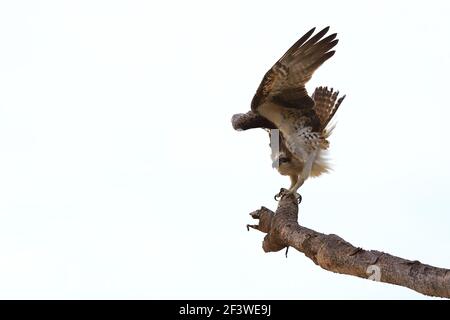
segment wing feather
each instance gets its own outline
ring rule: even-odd
[[[311,78],[314,72],[326,61],[334,55],[335,51],[329,51],[339,42],[336,38],[337,34],[332,34],[324,38],[330,27],[326,27],[314,35],[315,28],[311,29],[296,42],[287,51],[265,75],[252,101],[252,110],[257,111],[258,107],[268,99],[273,100],[288,108],[313,108],[314,102],[308,94],[305,85]]]
[[[314,108],[313,108],[319,120],[320,124],[320,129],[323,130],[325,129],[335,114],[345,97],[345,95],[338,99],[339,91],[334,91],[333,88],[328,89],[328,87],[319,87],[315,89],[312,97],[315,103]]]

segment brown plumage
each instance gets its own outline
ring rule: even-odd
[[[337,99],[339,93],[325,87],[318,87],[314,92],[312,96],[315,103],[314,109],[320,121],[321,135],[325,140],[325,144],[321,149],[317,158],[313,163],[309,177],[317,177],[330,171],[330,165],[327,160],[326,150],[328,146],[328,141],[326,140],[331,134],[334,126],[330,126],[330,121],[346,96]],[[278,132],[273,134],[277,129],[272,130],[268,129],[269,134],[271,150],[272,166],[277,169],[279,173],[290,177],[291,181],[291,189],[298,181],[298,177],[304,168],[305,163],[293,155],[291,151],[287,148],[285,140],[282,133]]]
[[[294,44],[275,64],[265,75],[251,103],[251,109],[274,124],[280,131],[280,149],[278,153],[282,152],[290,159],[283,168],[279,168],[280,173],[291,176],[292,184],[289,192],[295,193],[308,177],[318,175],[329,169],[324,160],[323,151],[327,149],[329,144],[327,140],[329,133],[327,127],[344,97],[338,99],[338,92],[321,87],[317,88],[312,97],[309,96],[305,87],[306,82],[310,80],[313,74],[323,63],[334,55],[335,51],[330,50],[338,43],[335,33],[324,37],[330,28],[328,26],[314,35],[315,28],[311,29]]]
[[[317,87],[312,95],[312,100],[313,98],[315,104],[313,108],[316,114],[319,119],[320,125],[320,129],[323,130],[325,129],[335,114],[340,105],[344,99],[345,95],[337,100],[339,93],[338,91],[333,92],[333,88],[329,89],[326,87]]]

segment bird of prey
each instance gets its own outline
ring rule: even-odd
[[[308,95],[305,85],[311,78],[313,74],[323,63],[334,55],[335,51],[331,50],[338,42],[335,33],[324,37],[330,28],[328,26],[314,35],[315,28],[311,29],[296,42],[275,64],[265,75],[252,100],[251,105],[252,111],[270,121],[280,132],[280,149],[277,155],[273,153],[273,160],[277,160],[279,164],[278,169],[280,173],[291,177],[291,187],[287,192],[297,195],[297,191],[308,177],[315,176],[327,171],[329,168],[324,159],[324,152],[329,146],[327,139],[331,131],[327,126],[345,96],[338,99],[338,93],[321,87],[316,89],[312,97]],[[285,192],[283,188],[279,195]]]
[[[278,129],[268,129],[270,139],[272,167],[277,169],[281,175],[289,176],[291,181],[290,189],[293,189],[296,185],[305,165],[304,161],[294,156],[287,146],[283,136]],[[320,120],[320,132],[322,137],[326,140],[331,134],[334,128],[330,121],[338,109],[345,96],[338,99],[339,92],[333,90],[326,87],[317,87],[312,96],[315,111]],[[326,154],[327,150],[326,145],[325,148],[319,148],[317,156],[313,163],[309,177],[317,177],[324,173],[329,172],[331,168]],[[275,196],[276,200],[281,194]]]

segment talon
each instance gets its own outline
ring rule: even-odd
[[[279,199],[281,199],[286,193],[287,192],[289,191],[284,188],[281,188],[279,192],[279,193],[274,196],[275,201],[279,201]]]

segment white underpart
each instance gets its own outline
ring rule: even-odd
[[[310,177],[316,177],[320,175],[321,174],[329,172],[331,170],[332,166],[330,162],[330,159],[328,150],[319,149],[317,153],[316,159],[314,161],[313,166]]]
[[[308,149],[311,149],[310,145],[307,144],[305,140],[305,136],[311,133],[311,128],[307,127],[296,131],[289,127],[290,128],[284,128],[287,134],[283,135],[286,136],[286,147],[299,159],[306,161],[309,154]],[[284,133],[282,129],[283,134]]]
[[[294,193],[298,192],[297,191],[311,174],[312,168],[315,161],[318,155],[319,151],[313,151],[306,159],[304,167],[302,171],[298,177],[296,184],[289,189],[289,192]]]
[[[307,127],[296,129],[291,121],[286,121],[285,117],[283,116],[286,111],[286,109],[276,104],[270,103],[265,103],[259,107],[258,112],[263,116],[271,121],[279,128],[286,140],[286,146],[293,154],[297,158],[304,163],[303,171],[298,175],[298,179],[294,186],[291,187],[289,191],[295,193],[303,184],[305,180],[312,175],[316,176],[315,172],[325,172],[329,170],[329,165],[326,156],[326,150],[321,149],[320,145],[321,141],[320,133],[311,132],[311,128]],[[333,126],[329,126],[329,132],[331,133]],[[323,168],[322,171],[318,169]]]

